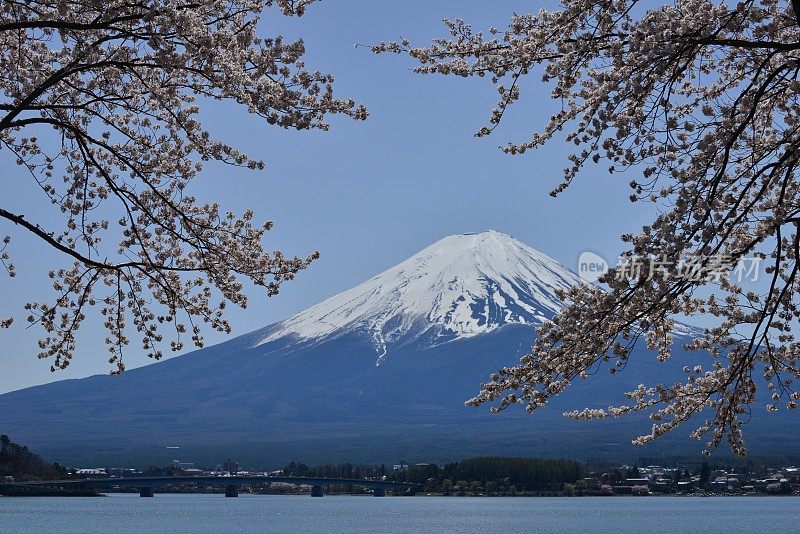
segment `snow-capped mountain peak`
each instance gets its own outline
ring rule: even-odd
[[[486,333],[511,323],[539,325],[562,306],[554,291],[581,283],[576,274],[554,260],[508,235],[492,230],[479,233],[454,235],[443,238],[406,260],[363,283],[288,318],[265,330],[259,345],[287,336],[293,336],[303,341],[314,341],[357,331],[369,337],[378,355],[378,362],[385,357],[390,343],[410,335],[429,335],[435,344]]]

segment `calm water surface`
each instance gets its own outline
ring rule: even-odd
[[[102,498],[0,498],[0,532],[73,533],[105,532],[116,533],[169,532],[179,533],[262,532],[289,532],[296,534],[311,532],[612,532],[680,533],[685,532],[723,533],[740,532],[767,533],[800,532],[800,497],[740,497],[705,498],[669,497],[631,498],[535,498],[371,497],[329,496],[313,499],[307,496],[243,496],[233,499],[215,495],[176,495],[158,494],[153,498],[141,498],[134,494],[112,494]]]

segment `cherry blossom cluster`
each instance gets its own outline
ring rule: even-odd
[[[603,278],[607,291],[585,284],[563,294],[567,306],[539,331],[533,348],[517,365],[497,371],[468,405],[494,404],[494,412],[519,403],[534,412],[574,382],[602,368],[621,373],[639,340],[661,361],[667,361],[673,352],[675,317],[702,313],[717,318],[717,325],[681,338],[687,348],[697,352],[701,370],[690,369],[683,383],[639,388],[629,394],[630,403],[609,410],[591,409],[569,413],[572,418],[592,419],[646,410],[653,420],[652,432],[634,441],[643,444],[690,421],[697,426],[691,437],[706,438],[710,450],[726,439],[737,454],[746,454],[742,429],[753,404],[765,402],[755,391],[758,374],[766,385],[768,411],[797,407],[794,381],[800,376],[800,346],[795,336],[800,318],[797,281],[800,257],[800,183],[797,179],[800,139],[800,0],[774,0],[645,2],[637,0],[562,0],[556,9],[514,15],[507,28],[476,32],[463,19],[446,22],[450,36],[416,48],[407,40],[376,45],[374,51],[405,54],[418,61],[417,73],[489,78],[500,96],[479,136],[492,134],[513,105],[524,101],[524,82],[530,76],[550,86],[556,110],[531,138],[501,147],[510,154],[522,154],[558,138],[575,147],[553,196],[563,192],[586,166],[598,164],[630,181],[630,200],[654,202],[658,216],[638,233],[623,236],[631,262],[661,257],[667,276],[618,277],[619,266],[610,268]],[[679,270],[681,258],[710,258],[722,256],[735,263],[746,257],[762,258],[768,279],[764,291],[745,289],[728,277],[697,277]],[[710,290],[696,291],[713,282]]]
[[[123,371],[122,353],[134,334],[151,358],[162,356],[163,326],[177,333],[169,348],[180,351],[187,340],[197,347],[203,346],[202,325],[224,332],[231,331],[224,313],[227,302],[246,307],[245,282],[263,287],[269,296],[317,257],[294,258],[264,249],[264,238],[272,223],[256,223],[251,212],[238,215],[192,197],[190,185],[208,160],[258,170],[265,164],[214,138],[201,122],[200,107],[205,101],[231,101],[279,128],[328,130],[327,116],[338,113],[361,121],[367,111],[352,100],[334,97],[333,76],[305,68],[303,40],[287,41],[280,36],[262,37],[259,29],[264,16],[301,15],[312,0],[154,0],[12,0],[0,2],[0,149],[12,155],[22,172],[31,177],[64,225],[56,228],[41,224],[43,210],[26,213],[20,205],[0,206],[0,216],[13,230],[33,235],[71,260],[66,266],[50,271],[55,298],[27,304],[28,322],[44,328],[39,357],[52,359],[52,370],[66,367],[75,352],[76,334],[91,308],[99,312],[108,332],[106,342],[114,372]],[[10,275],[14,272],[4,245],[0,259]]]

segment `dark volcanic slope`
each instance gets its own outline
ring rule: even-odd
[[[54,383],[0,396],[0,430],[62,462],[146,463],[168,461],[166,446],[180,445],[180,457],[210,462],[233,456],[245,461],[276,465],[288,460],[321,461],[389,462],[400,456],[439,462],[472,454],[505,454],[618,458],[702,450],[700,444],[685,440],[687,432],[643,450],[629,446],[630,439],[650,425],[640,418],[590,423],[573,423],[560,416],[561,410],[586,405],[600,407],[621,402],[620,392],[668,369],[649,355],[614,378],[604,372],[576,386],[569,396],[531,417],[514,408],[499,416],[462,405],[490,371],[507,364],[526,349],[532,334],[530,327],[509,326],[487,335],[431,348],[397,347],[391,359],[376,367],[373,348],[367,340],[349,336],[286,353],[273,343],[241,351],[241,339],[125,373],[121,377],[100,376]],[[771,416],[772,424],[752,424],[752,449],[790,452],[796,445],[797,427],[792,418]]]

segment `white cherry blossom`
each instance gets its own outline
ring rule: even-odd
[[[269,124],[288,129],[328,129],[327,117],[335,113],[363,120],[367,111],[351,100],[334,97],[331,75],[307,69],[303,62],[304,44],[277,36],[259,37],[259,23],[268,10],[273,17],[300,15],[313,0],[149,0],[3,0],[0,11],[0,149],[16,158],[20,173],[33,179],[64,221],[58,229],[40,224],[39,212],[24,213],[8,199],[0,208],[0,216],[10,231],[30,233],[68,258],[70,263],[49,273],[55,295],[51,302],[29,302],[27,321],[45,328],[38,357],[51,359],[53,370],[67,367],[75,351],[76,332],[92,309],[98,310],[108,332],[109,361],[115,373],[123,370],[122,351],[135,335],[151,358],[161,357],[165,327],[178,334],[169,344],[172,350],[181,350],[187,341],[198,347],[203,346],[202,325],[228,333],[231,328],[224,315],[226,302],[246,307],[245,282],[261,286],[270,296],[318,256],[292,258],[264,249],[264,238],[272,223],[256,223],[250,211],[237,215],[193,197],[191,184],[208,160],[258,170],[263,163],[214,138],[200,122],[200,104],[231,100]],[[7,236],[0,251],[1,266],[13,276],[13,244]],[[6,318],[0,326],[9,327],[13,318]]]
[[[610,173],[631,176],[631,201],[650,201],[658,207],[655,219],[639,233],[622,236],[630,246],[628,257],[649,265],[648,259],[659,258],[674,267],[668,276],[652,276],[645,267],[638,277],[617,276],[613,266],[604,278],[608,292],[585,284],[563,294],[569,305],[539,331],[532,351],[515,366],[499,370],[468,405],[494,404],[494,412],[519,403],[534,412],[576,381],[605,366],[613,373],[623,372],[634,345],[645,343],[667,365],[673,349],[675,317],[700,313],[716,317],[716,325],[697,335],[686,345],[697,353],[699,367],[686,369],[686,382],[642,387],[628,394],[630,403],[602,410],[590,408],[565,414],[578,419],[595,419],[638,411],[650,412],[654,424],[651,433],[634,440],[642,445],[691,420],[699,424],[691,437],[706,438],[708,450],[727,440],[735,453],[747,454],[741,429],[755,403],[758,374],[773,387],[768,411],[796,407],[795,381],[800,375],[800,346],[795,336],[798,326],[798,270],[800,266],[800,183],[797,179],[800,139],[800,0],[709,1],[561,0],[559,8],[512,16],[508,29],[476,32],[463,20],[446,21],[450,36],[416,48],[408,40],[378,44],[373,51],[406,54],[418,61],[417,73],[487,78],[498,88],[499,100],[478,136],[491,135],[514,105],[525,101],[520,81],[531,76],[549,85],[560,109],[527,139],[502,147],[509,154],[521,154],[563,137],[574,149],[553,197],[565,190],[586,165],[603,165]],[[761,258],[770,281],[764,291],[743,287],[727,276],[690,276],[676,268],[687,257]],[[712,295],[701,297],[698,288],[714,284]],[[707,274],[714,267],[705,263],[700,270]]]

